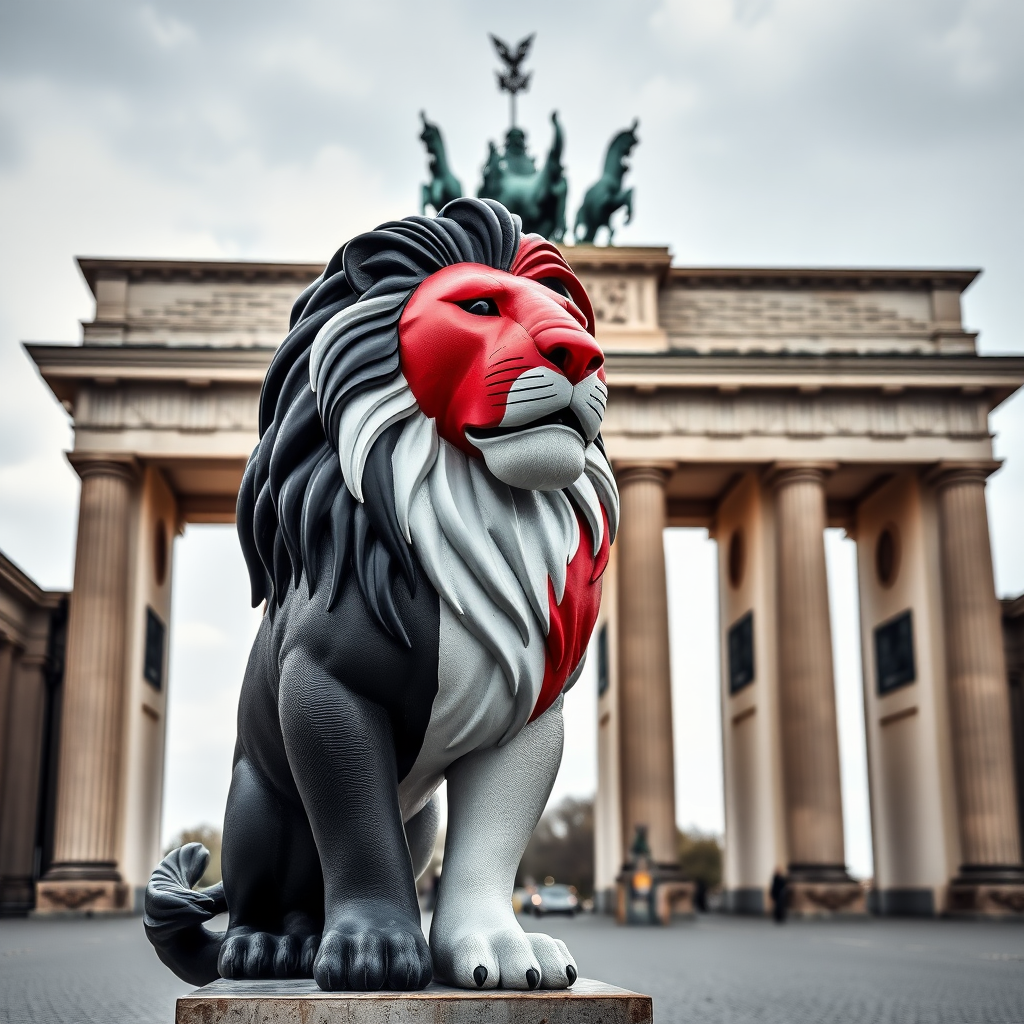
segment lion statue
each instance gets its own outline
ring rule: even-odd
[[[618,520],[618,494],[600,434],[608,394],[591,303],[558,249],[538,236],[521,236],[520,220],[495,201],[464,198],[449,203],[436,218],[408,217],[349,240],[293,305],[290,331],[270,365],[261,393],[258,444],[243,475],[236,524],[251,578],[253,604],[267,603],[241,687],[232,777],[223,827],[222,885],[195,891],[209,855],[199,843],[172,852],[155,871],[146,893],[145,930],[163,962],[186,981],[310,977],[324,990],[418,989],[435,979],[464,988],[567,988],[578,973],[564,942],[520,928],[510,900],[516,869],[553,786],[563,747],[562,695],[578,678],[598,612],[602,576]],[[447,779],[448,820],[443,871],[427,944],[422,933],[415,881],[429,863],[438,827],[437,787]],[[203,924],[226,909],[230,922],[222,935]]]

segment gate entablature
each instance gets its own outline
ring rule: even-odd
[[[79,257],[76,262],[97,303],[93,321],[83,323],[83,344],[108,344],[215,347],[277,347],[287,330],[288,316],[296,295],[322,271],[324,264],[210,260],[119,259]]]

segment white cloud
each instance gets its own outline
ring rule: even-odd
[[[196,34],[193,28],[172,15],[159,12],[149,5],[145,5],[139,10],[138,15],[144,28],[149,35],[161,48],[169,50],[195,40]]]

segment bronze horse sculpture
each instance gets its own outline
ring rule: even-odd
[[[610,221],[615,212],[624,207],[626,211],[626,224],[630,223],[632,216],[632,189],[622,189],[622,180],[628,168],[626,159],[638,141],[636,134],[639,120],[635,118],[630,128],[619,133],[613,138],[607,150],[603,173],[600,179],[588,189],[574,222],[574,237],[577,242],[594,243],[599,229],[604,226],[608,231],[608,244],[612,244],[614,231]]]
[[[449,168],[444,141],[438,126],[428,121],[424,111],[420,111],[420,116],[423,123],[423,129],[420,138],[429,153],[429,169],[431,173],[431,182],[422,186],[421,203],[421,214],[427,214],[427,207],[432,207],[436,215],[448,203],[462,197],[462,185]]]

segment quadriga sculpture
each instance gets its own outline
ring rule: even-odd
[[[562,941],[522,932],[509,901],[515,871],[552,786],[563,749],[562,694],[577,679],[597,614],[601,579],[617,523],[618,496],[599,433],[608,395],[588,296],[555,247],[536,236],[521,237],[519,220],[497,202],[460,198],[435,218],[411,217],[356,237],[340,250],[294,305],[291,330],[269,368],[261,395],[259,440],[241,485],[236,522],[252,581],[252,603],[267,602],[239,698],[237,747],[223,833],[223,885],[195,892],[207,855],[197,843],[174,852],[156,870],[147,892],[145,927],[163,962],[197,985],[216,979],[313,976],[322,989],[419,988],[433,977],[461,987],[564,988],[575,982],[576,964]],[[428,863],[437,828],[436,787],[448,779],[449,814],[444,867],[428,945],[422,936],[414,880]],[[202,923],[226,908],[230,918],[225,938],[207,932]]]
[[[577,243],[594,243],[599,229],[603,227],[608,230],[608,244],[612,245],[614,230],[611,223],[612,216],[621,208],[626,208],[626,224],[631,223],[633,211],[633,189],[622,189],[623,177],[629,169],[626,160],[638,142],[636,134],[639,120],[635,118],[630,128],[616,134],[608,145],[602,177],[587,190],[574,224],[574,237]]]

